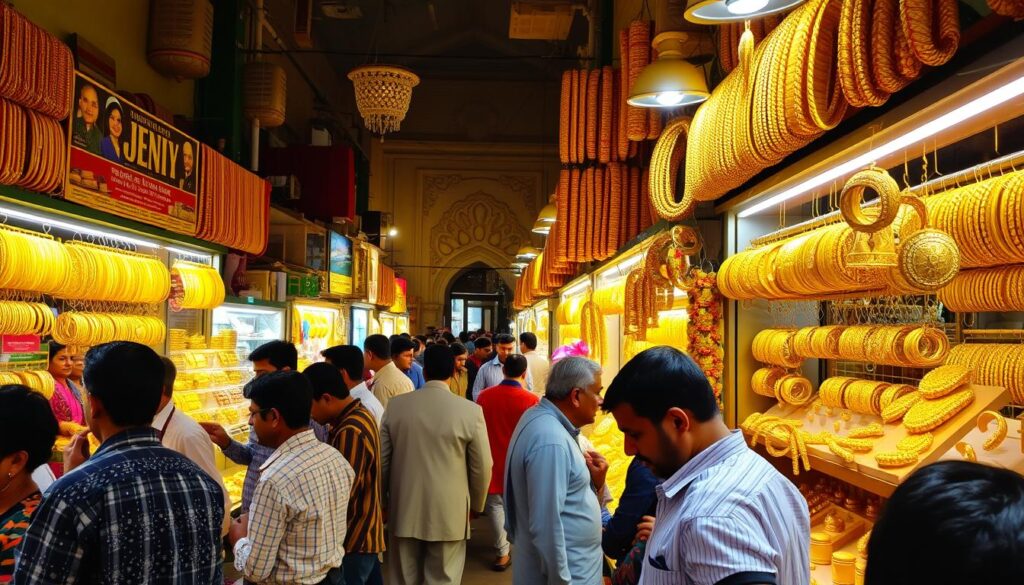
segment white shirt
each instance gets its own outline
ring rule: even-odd
[[[386,365],[376,372],[368,386],[385,410],[390,399],[398,395],[414,391],[414,385],[410,378],[403,372],[390,360]]]
[[[474,402],[477,400],[481,392],[499,384],[504,380],[503,365],[499,358],[496,355],[493,359],[482,364],[478,371],[472,390],[472,397]],[[528,368],[524,388],[534,393],[536,387],[532,373]]]
[[[350,396],[360,400],[362,406],[369,410],[374,417],[379,427],[384,411],[384,407],[368,388],[365,382],[363,382],[349,390]]]
[[[169,401],[155,416],[151,426],[159,432],[163,429],[164,433],[161,441],[164,446],[185,456],[197,465],[219,485],[224,495],[225,507],[223,534],[227,533],[231,520],[231,500],[223,482],[222,473],[216,466],[214,454],[214,447],[209,435],[197,422],[182,411],[175,408],[173,401]]]
[[[549,360],[535,350],[530,350],[523,354],[526,358],[528,362],[528,366],[533,382],[532,392],[540,397],[545,394],[546,386],[550,368]]]

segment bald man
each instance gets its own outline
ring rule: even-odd
[[[84,149],[96,155],[101,155],[101,142],[103,134],[97,125],[99,113],[99,101],[97,89],[92,84],[86,84],[79,90],[78,107],[73,124],[72,142],[74,146]]]

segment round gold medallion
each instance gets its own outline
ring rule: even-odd
[[[952,281],[960,270],[960,253],[956,241],[945,232],[933,229],[925,229],[914,233],[901,244],[899,251],[898,265],[902,276],[913,286],[922,290],[937,290]]]

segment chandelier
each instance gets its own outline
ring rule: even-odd
[[[356,103],[365,125],[370,131],[382,137],[385,133],[397,131],[408,110],[412,95],[412,90],[420,81],[418,76],[404,68],[388,65],[365,65],[348,72],[348,78],[354,83]]]

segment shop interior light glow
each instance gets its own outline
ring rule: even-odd
[[[0,206],[0,215],[36,224],[42,227],[50,226],[84,235],[118,241],[142,248],[163,249],[178,254],[209,260],[213,257],[207,253],[164,245],[154,241],[105,230],[78,223],[58,219],[51,217],[40,215],[5,206]]]
[[[591,287],[591,283],[589,279],[586,279],[570,287],[561,293],[563,297],[569,297],[583,292]]]
[[[745,218],[778,205],[784,202],[845,177],[858,170],[884,157],[919,143],[957,124],[984,113],[993,108],[1024,94],[1024,75],[988,93],[950,111],[858,156],[848,160],[765,199],[737,213],[740,218]]]
[[[730,13],[738,15],[746,15],[758,12],[768,5],[768,0],[726,0],[726,8]]]

